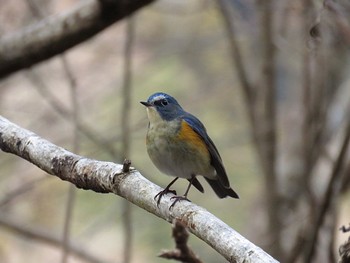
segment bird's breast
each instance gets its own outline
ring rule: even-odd
[[[158,169],[167,174],[184,178],[191,178],[192,174],[201,175],[214,176],[214,171],[210,164],[210,156],[206,146],[202,139],[199,136],[187,123],[179,119],[176,119],[172,121],[158,121],[155,123],[150,122],[146,140],[147,148],[148,153],[152,161]]]
[[[179,120],[167,121],[160,120],[156,122],[150,122],[147,134],[146,140],[147,148],[150,148],[158,151],[162,153],[168,150],[171,145],[172,144],[173,144],[180,128],[180,124]]]

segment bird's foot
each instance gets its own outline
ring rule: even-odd
[[[168,194],[166,193],[171,193],[175,195],[177,194],[175,190],[171,190],[166,188],[165,189],[161,191],[156,195],[154,196],[154,200],[158,201],[157,202],[157,207],[159,207],[160,201],[163,195]]]
[[[174,196],[170,198],[171,200],[175,199],[175,200],[169,208],[170,211],[178,201],[185,200],[191,202],[187,197],[188,196]]]

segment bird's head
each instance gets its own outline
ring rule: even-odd
[[[140,103],[147,107],[147,112],[150,122],[160,120],[166,121],[170,121],[176,118],[182,114],[184,112],[182,108],[178,103],[173,97],[169,95],[164,93],[158,92],[159,93],[155,93],[149,97],[147,101],[141,101]]]

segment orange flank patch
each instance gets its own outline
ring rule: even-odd
[[[199,134],[196,133],[186,121],[182,121],[181,125],[181,129],[178,135],[178,137],[179,139],[187,142],[188,144],[193,145],[194,148],[202,154],[209,155],[209,153],[207,147],[205,143]]]

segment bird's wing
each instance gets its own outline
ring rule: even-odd
[[[211,164],[215,169],[217,173],[219,181],[226,187],[230,188],[228,178],[219,153],[216,147],[213,142],[208,135],[204,126],[196,117],[188,113],[182,118],[200,137],[201,137],[207,146],[210,154],[211,160]]]

